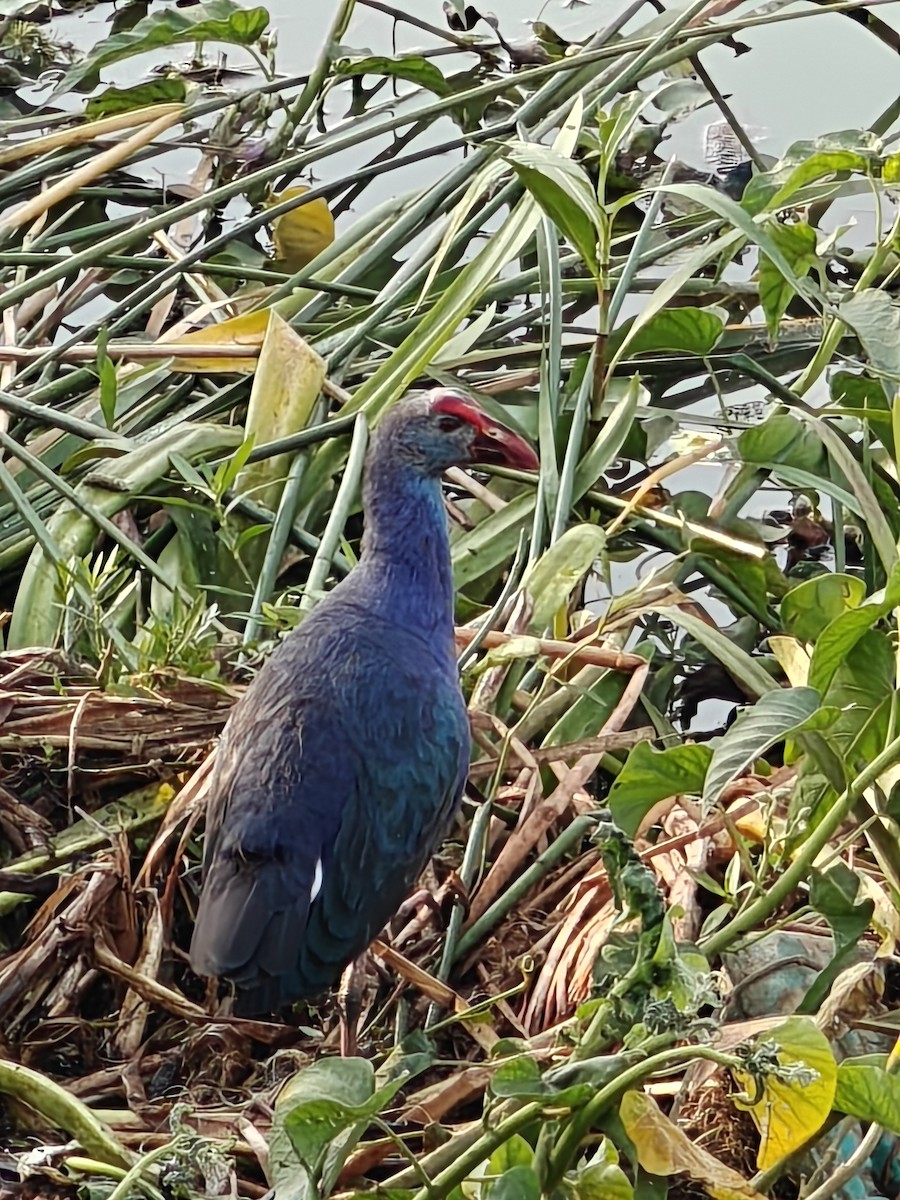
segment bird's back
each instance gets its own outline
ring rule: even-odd
[[[341,588],[328,597],[272,657],[236,707],[221,742],[212,779],[204,867],[205,883],[191,947],[191,963],[199,973],[230,978],[237,984],[241,1010],[255,1013],[325,990],[380,931],[407,894],[445,828],[462,791],[469,754],[468,724],[450,652],[408,629],[399,627],[362,606],[352,588]]]

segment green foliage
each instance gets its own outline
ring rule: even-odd
[[[767,255],[762,253],[759,260],[759,292],[770,335],[774,342],[777,337],[781,321],[794,294],[794,288]],[[803,221],[789,226],[775,222],[770,227],[770,235],[792,270],[798,277],[802,277],[816,261],[816,234],[814,229]]]
[[[713,751],[703,786],[702,807],[704,814],[708,813],[719,800],[725,787],[747,770],[773,746],[802,731],[809,720],[820,713],[820,694],[813,688],[785,688],[767,692],[752,706],[741,710],[731,727]]]
[[[400,79],[413,83],[441,97],[452,95],[454,90],[435,65],[427,59],[419,55],[406,55],[393,58],[379,56],[339,59],[334,65],[335,75],[339,78],[361,79],[366,76]]]
[[[288,1080],[278,1095],[270,1138],[270,1165],[275,1186],[294,1200],[314,1200],[322,1194],[329,1194],[343,1163],[367,1128],[372,1118],[382,1110],[408,1081],[430,1064],[433,1054],[422,1039],[412,1039],[415,1043],[407,1054],[398,1050],[377,1072],[369,1061],[361,1058],[326,1058],[312,1064]]]
[[[837,1111],[880,1125],[896,1135],[900,1135],[900,1078],[894,1073],[889,1073],[883,1061],[872,1061],[848,1059],[839,1064],[837,1070],[837,1083],[834,1106]]]
[[[209,0],[205,3],[189,10],[170,7],[156,10],[139,21],[133,28],[113,35],[102,42],[80,62],[71,68],[57,86],[56,93],[71,91],[89,79],[96,78],[100,70],[126,58],[152,50],[187,43],[218,42],[239,45],[251,45],[259,40],[269,24],[269,12],[263,7],[246,8],[230,0]]]
[[[85,105],[85,115],[89,118],[97,118],[160,104],[175,103],[182,103],[188,98],[188,84],[180,77],[165,77],[125,88],[111,87],[107,88],[97,96],[89,99]]]
[[[661,311],[641,326],[640,331],[628,340],[628,356],[633,358],[652,353],[669,352],[701,357],[710,354],[715,348],[722,336],[725,326],[725,313],[719,309],[705,309],[688,306],[682,308]],[[610,348],[615,351],[629,333],[633,321],[627,321],[615,331],[610,340]]]
[[[870,899],[859,900],[860,881],[858,875],[839,860],[826,871],[814,870],[811,875],[810,888],[810,902],[813,908],[825,918],[832,932],[834,943],[834,951],[831,961],[819,974],[805,997],[800,1012],[815,1013],[829,992],[840,971],[852,961],[860,939],[869,927],[874,911],[874,901]]]
[[[595,276],[599,274],[597,242],[600,231],[600,213],[596,195],[585,170],[563,154],[543,146],[525,143],[508,147],[507,156],[516,173],[534,198],[559,231],[569,239],[584,263]]]
[[[362,550],[349,423],[361,411],[373,425],[405,390],[439,384],[472,389],[496,415],[540,440],[541,472],[454,476],[453,565],[460,609],[488,639],[467,663],[477,744],[473,781],[494,806],[456,826],[439,877],[457,867],[478,917],[439,922],[404,946],[415,963],[401,1001],[379,974],[359,1060],[323,1055],[290,1078],[275,1101],[268,1166],[280,1200],[324,1200],[337,1189],[427,1200],[627,1200],[664,1195],[668,1177],[650,1175],[639,1141],[680,1145],[665,1124],[626,1124],[622,1098],[699,1060],[735,1072],[760,1123],[766,1165],[820,1133],[835,1111],[900,1132],[892,1064],[850,1057],[834,1069],[834,1048],[809,1019],[838,988],[874,922],[889,940],[881,899],[900,894],[896,816],[900,344],[894,187],[900,174],[888,122],[795,143],[776,164],[760,158],[745,187],[667,160],[670,127],[711,99],[693,63],[722,32],[695,2],[581,47],[537,20],[529,47],[508,41],[498,19],[462,2],[445,5],[457,56],[476,44],[469,71],[443,74],[444,41],[415,19],[422,52],[393,55],[364,31],[350,2],[336,4],[328,38],[299,86],[275,60],[267,9],[222,0],[119,14],[110,36],[78,57],[1,0],[0,84],[53,70],[59,95],[116,80],[67,113],[2,106],[0,308],[6,317],[0,432],[0,549],[9,651],[60,654],[116,696],[229,678],[229,647],[291,626]],[[93,962],[91,917],[66,926],[83,878],[104,881],[145,847],[169,800],[126,788],[79,746],[78,698],[57,723],[38,724],[24,752],[17,720],[0,732],[12,787],[39,791],[40,820],[22,834],[12,807],[2,826],[38,850],[0,849],[8,886],[78,867],[28,934],[21,910],[37,893],[0,891],[3,946],[46,972],[9,1022],[10,1060],[37,1052],[46,1018],[66,1071],[85,1053],[69,1031],[89,1027],[109,1061],[133,1061],[124,1045],[160,998],[203,1039],[198,986],[182,965],[196,849],[186,835],[189,872],[167,842],[143,896],[122,875],[108,905],[121,975]],[[722,1003],[714,971],[723,950],[739,957],[773,921],[830,930],[833,950],[803,990],[802,1013],[733,1054],[707,1042]],[[336,238],[292,277],[265,253],[268,190],[309,185],[337,219]],[[431,977],[447,980],[478,1016],[435,1025],[436,1045],[388,1046],[445,994]],[[47,1108],[35,1111],[105,1161],[130,1163],[79,1107]],[[201,60],[228,45],[258,65],[267,83],[207,85]],[[198,70],[140,81],[127,74],[134,55],[189,46]],[[847,255],[832,209],[849,200],[878,212],[868,244]],[[465,1104],[420,1129],[403,1107],[414,1089],[423,1111],[453,1076]],[[302,339],[320,373],[287,416],[278,399],[295,384]],[[185,106],[170,135],[127,150],[163,104]],[[374,204],[369,182],[401,164],[409,192]],[[361,1183],[337,1180],[360,1142],[378,1167]],[[175,1167],[197,1169],[197,1141],[172,1128]],[[155,1158],[120,1190],[167,1190]],[[444,150],[446,116],[472,134],[464,154]],[[163,768],[175,775],[200,757],[195,743]],[[285,341],[255,369],[266,335],[277,326]],[[95,1190],[96,1168],[62,1163]],[[34,709],[66,685],[48,675]],[[52,925],[67,953],[40,940]],[[663,883],[687,894],[683,912]]]
[[[619,828],[632,837],[636,834],[642,820],[655,804],[674,795],[701,793],[713,753],[706,746],[686,744],[658,751],[646,743],[639,743],[630,753],[622,770],[615,779],[609,794],[610,809]]]

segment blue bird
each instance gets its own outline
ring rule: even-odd
[[[197,974],[231,979],[237,989],[235,1011],[246,1016],[263,1013],[328,989],[396,913],[444,833],[460,799],[469,764],[469,729],[455,661],[452,571],[440,476],[449,466],[485,462],[535,470],[538,462],[530,445],[458,393],[439,389],[397,403],[379,422],[366,459],[363,492],[365,527],[361,560],[272,655],[234,709],[221,738],[210,786],[201,896],[191,946],[191,965]]]

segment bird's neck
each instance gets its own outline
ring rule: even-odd
[[[365,530],[360,570],[373,582],[368,589],[372,605],[379,615],[402,627],[414,629],[429,638],[446,641],[448,650],[452,649],[454,595],[448,531],[439,479],[425,477],[407,468],[393,468],[388,472],[371,474],[364,487]]]

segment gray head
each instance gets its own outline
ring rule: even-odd
[[[424,477],[437,477],[450,466],[489,463],[533,471],[539,464],[535,452],[523,438],[492,418],[472,400],[453,390],[438,388],[399,401],[382,419],[373,437],[369,461],[370,468],[384,456],[392,462],[407,464]]]

